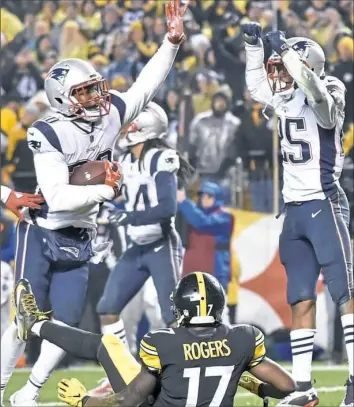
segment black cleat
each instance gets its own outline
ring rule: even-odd
[[[352,375],[351,378],[347,380],[346,385],[345,383],[346,389],[346,393],[345,397],[340,405],[340,407],[354,407],[354,378]]]
[[[16,285],[14,293],[14,299],[16,314],[16,319],[18,331],[18,338],[24,342],[28,341],[31,331],[32,326],[37,322],[44,320],[48,320],[46,314],[40,311],[37,306],[36,301],[29,282],[27,279],[20,279]]]

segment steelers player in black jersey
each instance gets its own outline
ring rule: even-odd
[[[20,335],[25,338],[31,332],[80,357],[98,360],[105,370],[115,393],[103,398],[95,398],[87,396],[86,389],[77,379],[63,379],[58,385],[58,393],[59,399],[75,407],[123,406],[128,407],[145,405],[151,396],[156,395],[151,403],[156,407],[208,407],[229,407],[233,405],[233,400],[239,384],[263,398],[270,397],[281,399],[297,389],[295,383],[289,374],[277,364],[266,357],[263,332],[250,325],[229,326],[220,322],[225,304],[225,293],[218,281],[211,275],[199,271],[188,275],[181,279],[172,295],[172,305],[177,321],[177,327],[155,330],[145,335],[140,344],[140,364],[136,361],[120,340],[111,335],[98,335],[50,322],[45,315],[39,311],[27,280],[20,280],[15,290],[16,317]],[[250,372],[252,376],[241,376],[245,372]]]

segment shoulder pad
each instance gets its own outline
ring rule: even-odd
[[[27,134],[27,139],[29,148],[36,154],[40,153],[53,152],[58,152],[62,153],[62,149],[57,135],[51,125],[43,121],[37,121],[28,129]]]
[[[177,172],[180,166],[179,157],[176,151],[171,149],[167,149],[165,150],[159,150],[153,155],[151,159],[150,170],[151,175],[154,175],[155,173],[163,171],[168,172]]]
[[[140,358],[143,363],[149,370],[157,372],[161,372],[161,363],[157,347],[155,343],[155,337],[149,333],[143,337],[140,343],[140,347],[139,354]]]

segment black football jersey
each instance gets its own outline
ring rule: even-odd
[[[149,370],[160,377],[161,389],[153,407],[232,407],[238,383],[242,373],[259,364],[265,356],[264,336],[262,332],[250,325],[241,325],[233,326],[221,325],[217,327],[200,330],[193,328],[168,328],[152,331],[145,335],[140,344],[140,358],[143,365]]]

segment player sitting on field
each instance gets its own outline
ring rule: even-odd
[[[113,335],[99,335],[64,326],[48,321],[48,317],[39,311],[28,281],[24,279],[20,280],[15,289],[16,318],[21,339],[27,338],[31,332],[79,357],[98,360],[105,370],[115,393],[106,397],[100,398],[89,397],[83,385],[76,379],[62,380],[58,385],[58,398],[74,407],[105,406],[138,406],[145,402],[153,393],[156,397],[153,405],[162,407],[211,406],[229,407],[233,405],[233,400],[242,374],[248,371],[258,378],[241,379],[240,384],[262,397],[282,398],[295,390],[295,383],[289,374],[277,364],[266,357],[263,333],[253,326],[248,325],[230,326],[222,324],[221,320],[225,302],[225,293],[219,282],[211,275],[199,271],[187,275],[179,282],[172,296],[172,307],[178,322],[178,328],[166,328],[153,331],[145,335],[140,344],[140,355],[141,365],[135,360],[121,341]]]

